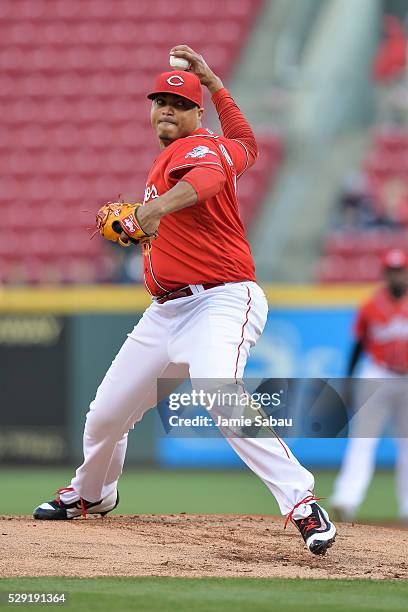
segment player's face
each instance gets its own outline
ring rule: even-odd
[[[396,296],[402,296],[406,292],[408,285],[408,268],[387,268],[385,271],[385,279],[390,292]]]
[[[203,113],[203,109],[199,108],[192,102],[180,96],[164,93],[156,96],[152,103],[151,112],[151,123],[159,139],[162,148],[170,144],[177,139],[188,135],[201,126],[201,118]]]

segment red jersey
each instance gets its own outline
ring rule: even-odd
[[[358,340],[363,340],[365,349],[376,362],[396,372],[403,373],[408,372],[408,294],[397,300],[390,295],[387,289],[383,288],[376,292],[372,298],[360,308],[355,325],[355,334]]]
[[[201,128],[186,137],[178,139],[164,149],[155,161],[148,176],[144,200],[144,205],[168,191],[182,178],[182,174],[196,168],[216,167],[224,174],[225,182],[221,191],[209,199],[197,202],[191,206],[166,215],[161,219],[158,238],[151,243],[151,249],[144,252],[144,269],[146,286],[151,295],[158,296],[186,285],[249,280],[255,281],[255,270],[249,244],[245,238],[243,225],[239,217],[236,190],[236,182],[249,165],[249,157],[246,145],[238,140],[218,136],[209,130]]]

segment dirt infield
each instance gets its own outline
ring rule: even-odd
[[[299,534],[291,524],[285,531],[282,518],[266,516],[198,515],[176,515],[119,515],[103,518],[91,517],[59,522],[35,521],[29,517],[0,516],[0,576],[120,576],[188,576],[193,577],[216,576],[234,576],[304,578],[355,578],[408,579],[408,529],[362,525],[339,525],[337,541],[324,557],[314,557],[306,550]]]

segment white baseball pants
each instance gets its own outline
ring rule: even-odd
[[[161,304],[152,302],[119,351],[101,384],[87,414],[83,441],[84,451],[84,462],[77,470],[71,484],[75,491],[61,495],[62,500],[68,503],[81,496],[88,501],[97,501],[115,491],[122,471],[126,451],[128,431],[142,418],[145,412],[157,404],[157,378],[182,378],[189,374],[192,379],[242,379],[249,352],[263,331],[268,311],[267,301],[261,288],[255,282],[239,282],[217,287],[204,291],[201,286],[191,286],[194,296],[175,299]],[[236,438],[228,437],[228,441],[240,457],[263,481],[276,498],[282,514],[286,514],[314,488],[313,475],[299,464],[284,442],[277,438]],[[310,514],[310,508],[302,503],[293,516],[299,518]]]
[[[341,468],[335,483],[334,493],[331,499],[332,504],[346,509],[353,515],[364,499],[375,469],[375,456],[379,439],[387,423],[391,422],[398,437],[396,441],[398,450],[397,469],[397,490],[400,514],[402,518],[408,519],[408,403],[408,379],[393,372],[373,362],[369,361],[363,365],[360,378],[385,379],[391,382],[382,384],[370,399],[363,405],[361,398],[361,393],[357,393],[357,406],[362,406],[350,421],[349,437]]]

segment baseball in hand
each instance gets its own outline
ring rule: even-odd
[[[190,63],[187,60],[183,58],[170,55],[169,62],[171,67],[178,70],[186,70],[190,67]]]

